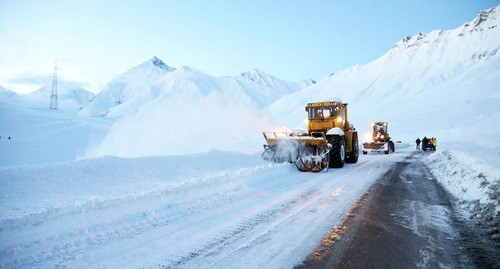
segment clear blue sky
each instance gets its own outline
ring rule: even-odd
[[[234,75],[255,68],[282,79],[297,81],[308,78],[320,80],[332,73],[354,65],[367,63],[381,56],[395,43],[406,36],[438,29],[453,29],[473,19],[480,10],[499,5],[500,0],[415,0],[395,1],[359,0],[355,1],[285,0],[255,0],[251,1],[233,0],[180,0],[176,1],[94,0],[71,1],[41,0],[0,0],[0,85],[19,92],[31,90],[40,85],[49,84],[55,59],[59,60],[61,78],[82,82],[90,90],[96,92],[107,82],[132,67],[157,56],[170,66],[178,67],[186,65],[214,76]]]

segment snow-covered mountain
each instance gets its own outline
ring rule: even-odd
[[[16,93],[8,89],[1,86],[0,87],[0,98],[4,99],[9,98],[16,95]]]
[[[153,58],[137,66],[132,68],[123,74],[114,79],[107,84],[101,92],[100,92],[85,105],[80,112],[82,115],[93,116],[107,116],[110,108],[123,104],[140,94],[144,91],[149,89],[154,82],[176,69],[167,65],[162,61],[156,57]]]
[[[267,106],[278,100],[280,98],[286,95],[296,92],[309,86],[316,82],[312,80],[304,80],[300,82],[293,82],[282,80],[256,69],[254,69],[249,71],[241,73],[239,76],[235,77],[237,83],[248,96],[254,100],[258,107],[262,108]]]
[[[405,38],[398,42],[386,53],[376,60],[365,65],[358,65],[331,75],[317,84],[298,92],[284,97],[269,107],[270,113],[290,127],[301,126],[306,116],[303,109],[306,102],[326,100],[336,96],[349,103],[349,114],[351,121],[357,129],[369,131],[371,121],[389,121],[389,126],[392,136],[402,140],[412,141],[418,136],[431,135],[450,140],[460,140],[471,136],[471,131],[480,137],[491,136],[498,140],[498,128],[487,127],[500,120],[498,105],[500,97],[499,87],[500,53],[500,8],[496,7],[482,12],[472,21],[452,30],[445,31],[439,30],[427,34],[419,33]]]
[[[52,85],[47,85],[27,94],[18,94],[10,90],[0,86],[0,97],[4,102],[9,103],[13,106],[18,106],[19,108],[42,109],[47,109],[49,108]],[[72,112],[77,111],[92,98],[94,94],[84,89],[80,83],[72,81],[60,80],[58,82],[58,108],[67,112]]]
[[[90,116],[121,116],[135,113],[139,109],[161,96],[169,96],[173,99],[180,89],[185,90],[189,83],[197,87],[198,91],[205,92],[215,88],[233,94],[239,94],[242,100],[251,102],[259,108],[267,106],[281,97],[304,88],[314,83],[314,81],[306,80],[297,83],[279,79],[258,70],[254,70],[243,73],[239,76],[217,78],[192,69],[186,66],[181,67],[180,70],[168,66],[158,58],[154,57],[152,59],[131,69],[113,80],[83,108],[80,114]]]

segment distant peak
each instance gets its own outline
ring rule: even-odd
[[[460,32],[457,36],[463,36],[469,32],[473,32],[486,30],[490,30],[496,28],[500,19],[500,6],[496,6],[498,7],[488,9],[486,10],[480,11],[473,21],[468,22],[457,28],[452,30],[436,30],[428,34],[420,32],[417,33],[412,36],[408,36],[397,42],[392,48],[402,48],[407,49],[413,47],[417,47],[424,43],[431,43],[437,40],[437,38],[453,31],[453,30],[457,30]]]
[[[497,20],[498,14],[500,10],[500,6],[493,8],[491,8],[487,10],[480,11],[476,18],[473,20],[472,25],[473,27],[477,27],[478,26],[484,22],[490,20]]]
[[[155,56],[148,62],[150,62],[155,66],[159,67],[163,69],[169,69],[171,68],[167,65],[160,59]]]
[[[156,69],[157,68],[168,71],[170,72],[176,69],[173,67],[171,67],[166,64],[160,59],[158,57],[154,56],[154,57],[147,61],[142,64],[141,66],[146,67],[152,67]]]
[[[255,69],[255,68],[248,71],[244,72],[240,74],[243,77],[264,77],[269,76],[269,75],[258,69]]]

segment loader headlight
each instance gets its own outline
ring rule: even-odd
[[[364,141],[367,142],[372,142],[372,138],[371,134],[367,133],[364,135]]]
[[[381,139],[384,139],[385,136],[383,135],[381,135]]]
[[[343,122],[343,118],[341,117],[337,117],[336,121],[337,119],[337,123],[338,121],[339,123]]]

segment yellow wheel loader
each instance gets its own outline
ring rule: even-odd
[[[308,115],[308,131],[302,130],[295,130],[292,132],[264,132],[263,135],[267,143],[264,147],[265,151],[261,154],[265,159],[277,162],[293,162],[300,171],[318,172],[330,168],[340,168],[344,166],[344,163],[356,163],[359,155],[358,134],[354,127],[348,120],[347,107],[347,103],[335,101],[308,103],[305,109]]]
[[[367,154],[368,151],[377,152],[383,152],[386,154],[388,154],[395,151],[395,147],[394,143],[389,135],[388,130],[388,122],[375,122],[372,124],[373,130],[371,138],[371,141],[363,143],[363,154]]]

